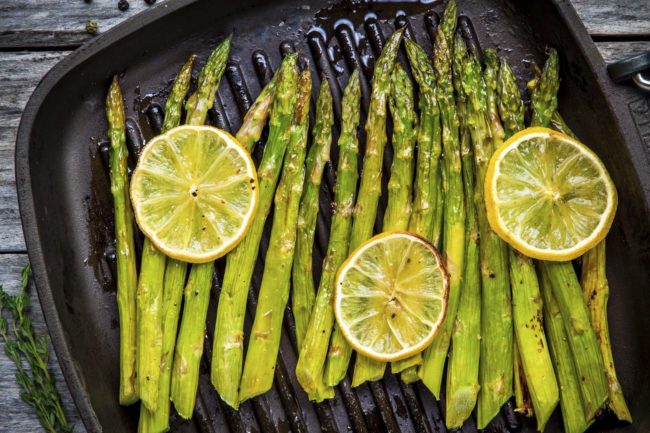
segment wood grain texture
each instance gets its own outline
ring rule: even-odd
[[[635,55],[641,54],[647,51],[650,51],[650,40],[645,41],[607,42],[597,42],[596,45],[601,55],[607,64],[622,60]]]
[[[4,342],[0,341],[0,391],[0,432],[35,432],[42,431],[33,408],[19,398],[19,393],[23,390],[13,377],[17,370],[14,363],[4,355]],[[20,273],[29,260],[26,254],[0,254],[0,285],[10,294],[14,295],[20,291]],[[50,347],[49,371],[56,377],[56,384],[62,399],[68,421],[75,426],[74,433],[81,433],[86,431],[79,417],[67,387],[54,352]],[[28,291],[30,298],[30,302],[27,310],[37,334],[46,334],[47,330],[34,285],[30,280]]]
[[[131,0],[129,9],[125,12],[120,12],[116,5],[118,0],[96,0],[89,2],[78,0],[47,0],[47,8],[41,0],[13,0],[0,2],[0,48],[17,48],[54,47],[65,48],[74,47],[94,37],[86,32],[85,25],[90,20],[97,21],[100,34],[127,18],[149,7],[144,0]],[[594,0],[570,0],[590,33],[599,36],[650,36],[650,3],[646,0],[618,0],[614,1]],[[159,0],[155,7],[165,7],[164,1]]]
[[[25,246],[16,196],[14,162],[14,149],[17,130],[21,115],[26,103],[38,82],[47,71],[68,53],[54,51],[52,52],[10,52],[0,53],[0,252],[16,252],[25,251]]]
[[[129,9],[124,12],[120,11],[117,6],[117,0],[96,0],[92,1],[76,0],[12,0],[0,2],[0,49],[7,48],[73,47],[90,40],[93,36],[86,31],[86,23],[91,20],[97,21],[99,33],[104,32],[126,19],[149,7],[144,0],[131,0]]]
[[[570,0],[572,4],[578,13],[588,31],[592,36],[603,37],[650,37],[650,2],[646,0]]]
[[[144,0],[130,0],[130,9],[124,13],[117,9],[117,0],[46,0],[0,0],[0,283],[13,294],[19,290],[20,271],[27,262],[15,191],[14,168],[14,149],[17,127],[26,102],[43,75],[70,51],[65,51],[93,38],[85,29],[86,21],[97,20],[100,34],[125,19],[149,7]],[[609,2],[602,0],[571,0],[589,32],[598,37],[597,46],[605,62],[609,63],[650,49],[650,2],[646,0],[618,0]],[[0,414],[0,432],[42,432],[33,409],[18,397],[20,389],[14,378],[15,367],[4,355],[4,348],[0,347]],[[64,381],[54,353],[52,352],[50,365],[63,399],[68,420],[76,425],[75,432],[85,432]],[[47,332],[34,287],[30,284],[30,314],[38,333]],[[646,40],[620,41],[629,37]],[[159,0],[155,7],[164,7],[164,2]],[[28,51],[34,48],[47,51]],[[608,38],[619,41],[603,41]]]

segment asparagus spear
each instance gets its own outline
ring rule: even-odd
[[[136,301],[137,275],[133,227],[134,221],[128,192],[129,186],[127,163],[128,153],[125,142],[125,120],[123,99],[117,76],[114,76],[106,101],[106,112],[109,125],[108,135],[111,141],[110,175],[111,183],[111,192],[113,196],[115,220],[115,231],[117,258],[117,300],[120,323],[120,373],[119,402],[123,405],[129,405],[137,401],[138,397],[136,374]]]
[[[389,106],[393,121],[393,132],[392,143],[394,151],[394,156],[388,188],[388,202],[383,224],[383,231],[398,230],[407,230],[412,209],[414,163],[413,155],[417,133],[417,119],[415,111],[413,92],[413,85],[401,65],[397,63],[394,68],[391,77],[391,92],[389,96]],[[392,373],[398,373],[410,367],[420,365],[422,361],[421,353],[414,356],[391,364]]]
[[[223,400],[235,409],[239,406],[238,388],[242,369],[243,347],[243,324],[248,291],[264,225],[270,210],[281,167],[289,137],[291,120],[296,98],[297,74],[296,63],[298,55],[290,54],[285,57],[281,68],[269,121],[269,137],[258,169],[259,191],[258,208],[247,234],[239,245],[229,253],[218,305],[214,336],[211,376],[211,380]]]
[[[534,413],[532,403],[528,389],[526,384],[526,380],[516,339],[515,338],[513,346],[514,355],[514,384],[513,384],[515,399],[515,407],[514,411],[522,414],[527,417],[532,417]]]
[[[582,258],[581,284],[585,301],[590,312],[591,322],[595,332],[605,367],[605,371],[608,387],[608,405],[619,419],[632,423],[632,418],[624,398],[620,384],[617,378],[614,366],[609,335],[607,316],[607,304],[609,293],[609,288],[606,275],[605,256],[605,240],[586,253]],[[552,115],[551,123],[552,128],[572,137],[577,138],[556,110]]]
[[[383,231],[398,230],[407,230],[412,208],[414,162],[413,155],[417,131],[416,127],[417,119],[414,104],[412,83],[401,65],[397,63],[394,68],[391,77],[391,91],[389,97],[389,107],[393,120],[393,136],[392,141],[394,156],[388,188],[388,203],[383,223]]]
[[[187,265],[186,263],[172,259],[168,260],[166,267],[163,254],[163,266],[148,268],[144,267],[147,263],[158,262],[145,260],[144,256],[150,247],[150,241],[146,238],[141,268],[141,279],[148,274],[158,278],[158,274],[164,275],[163,290],[161,329],[162,334],[160,370],[152,369],[152,373],[160,375],[158,390],[158,410],[154,411],[147,410],[144,402],[141,406],[138,429],[140,433],[168,431],[169,427],[169,397],[171,381],[171,368],[173,357],[173,351],[176,339],[180,309]],[[161,130],[161,134],[180,124],[183,99],[189,89],[193,63],[197,56],[191,55],[187,61],[181,68],[176,77],[172,89],[165,106],[165,116]],[[162,253],[156,252],[156,256]]]
[[[584,298],[590,313],[591,322],[595,332],[599,347],[604,363],[608,389],[609,400],[608,405],[619,419],[632,423],[632,417],[626,404],[621,387],[616,375],[610,342],[607,315],[607,304],[609,293],[609,288],[606,273],[605,239],[595,247],[587,252],[582,259],[582,265],[581,284]]]
[[[142,255],[141,268],[137,290],[137,369],[138,391],[142,405],[151,411],[158,411],[158,395],[159,389],[163,331],[162,327],[163,315],[163,280],[166,261],[166,256],[155,248],[148,238],[145,238]]]
[[[434,122],[434,142],[432,154],[432,168],[431,172],[433,177],[432,186],[435,190],[435,199],[434,214],[432,232],[432,242],[439,251],[442,247],[443,219],[445,206],[444,199],[445,194],[442,192],[441,185],[445,184],[444,175],[444,170],[440,165],[440,157],[442,152],[441,137],[439,122]],[[452,43],[457,24],[457,8],[454,0],[449,0],[444,10],[440,26],[444,34],[448,44]],[[422,376],[422,370],[418,373]]]
[[[466,219],[459,137],[459,121],[455,106],[454,91],[452,81],[452,49],[449,45],[441,26],[437,32],[434,49],[434,63],[437,73],[438,92],[437,96],[441,114],[443,154],[443,182],[444,206],[443,244],[445,265],[450,275],[450,285],[447,315],[433,343],[425,350],[423,363],[419,373],[425,385],[429,388],[436,398],[440,398],[440,389],[443,371],[459,302],[465,255],[465,219]],[[445,16],[449,8],[450,2],[445,11]]]
[[[405,47],[414,77],[419,87],[419,98],[420,118],[418,126],[417,145],[417,162],[413,206],[411,217],[409,221],[408,230],[423,237],[429,241],[433,241],[433,225],[435,198],[438,193],[439,187],[437,173],[439,169],[439,160],[441,151],[440,134],[440,117],[435,91],[436,86],[433,65],[424,50],[415,42],[405,39]]]
[[[205,324],[210,293],[212,284],[213,262],[192,266],[184,292],[184,309],[173,361],[170,399],[181,417],[188,419],[192,416],[198,384],[199,370],[199,365],[203,350],[203,341],[205,333]],[[200,72],[197,90],[188,99],[186,105],[186,124],[201,125],[205,122],[208,110],[212,107],[217,89],[224,70],[230,47],[231,36],[228,36],[210,55],[205,65]]]
[[[538,274],[543,302],[543,313],[545,329],[549,338],[550,349],[560,387],[560,402],[563,418],[564,429],[566,433],[583,433],[591,423],[586,420],[582,405],[582,401],[578,374],[576,370],[562,316],[557,303],[552,292],[551,283],[547,271],[541,267],[538,267]]]
[[[604,372],[603,360],[599,350],[595,334],[590,322],[589,311],[584,301],[580,286],[571,262],[552,262],[544,261],[540,264],[548,273],[553,293],[563,317],[569,344],[578,375],[586,421],[591,421],[608,397],[608,390]]]
[[[595,334],[590,322],[589,312],[585,303],[572,262],[540,262],[540,266],[546,270],[552,287],[553,295],[558,304],[564,320],[564,324],[579,380],[579,384],[586,421],[590,422],[608,397],[608,390],[604,372],[603,358],[599,350]],[[541,74],[533,84],[529,83],[532,88],[531,95],[531,103],[533,110],[532,125],[548,126],[551,118],[557,107],[557,94],[559,87],[559,61],[557,53],[554,49],[550,49],[547,61]]]
[[[214,96],[219,86],[221,77],[224,71],[232,37],[231,33],[210,55],[199,75],[197,91],[192,94],[188,99],[185,106],[186,110],[186,118],[185,123],[189,125],[202,125],[205,121],[208,110],[214,105]]]
[[[481,361],[479,379],[481,389],[478,400],[477,423],[479,429],[485,428],[513,393],[513,334],[507,249],[505,243],[490,229],[486,216],[484,197],[484,181],[488,162],[494,150],[500,146],[504,134],[496,108],[496,89],[498,66],[496,55],[485,49],[486,68],[484,78],[480,74],[480,65],[476,56],[470,56],[471,61],[464,70],[470,75],[462,83],[468,94],[476,122],[482,126],[472,128],[476,133],[476,138],[472,134],[474,146],[476,166],[476,202],[480,233],[480,249],[483,291],[481,321]]]
[[[325,165],[330,157],[330,149],[332,138],[333,112],[331,93],[327,79],[322,79],[316,109],[316,118],[313,130],[313,143],[307,156],[306,169],[307,177],[300,205],[297,233],[296,248],[292,273],[293,280],[292,301],[292,308],[295,321],[297,343],[300,348],[308,326],[315,296],[315,291],[312,270],[312,253],[316,223],[318,212],[318,200],[321,181]]]
[[[454,40],[454,63],[453,75],[457,98],[457,105],[460,122],[460,139],[466,214],[466,237],[467,241],[462,290],[452,338],[452,346],[447,369],[446,402],[446,424],[448,428],[459,428],[470,415],[476,403],[479,387],[478,381],[480,346],[481,289],[479,258],[478,227],[474,202],[474,165],[467,120],[466,95],[462,87],[461,69],[466,59],[466,48],[461,36],[457,33]]]
[[[436,209],[436,197],[442,195],[440,191],[439,163],[441,151],[441,142],[440,117],[435,92],[435,78],[433,66],[428,56],[420,46],[414,42],[405,39],[406,50],[414,77],[419,86],[419,98],[420,118],[417,134],[417,162],[414,193],[413,207],[408,226],[408,230],[421,236],[435,244],[434,236]],[[412,364],[409,368],[403,369],[401,377],[404,382],[411,383],[419,380],[417,373],[418,367],[422,362],[422,355],[420,354],[401,362]],[[393,369],[393,371],[400,370],[401,366]]]
[[[390,80],[390,74],[394,66],[404,28],[395,31],[384,47],[382,52],[375,65],[370,105],[366,125],[366,147],[358,195],[359,199],[356,204],[353,217],[353,223],[348,252],[352,252],[372,236],[379,198],[381,194],[381,181],[383,154],[384,148],[387,142],[386,127],[386,104],[389,92]],[[344,376],[351,356],[351,350],[337,325],[331,342],[326,373],[326,383],[331,386],[337,385]],[[357,384],[369,380],[375,380],[383,375],[385,364],[371,360],[359,354],[357,362],[361,361],[361,369],[355,375]]]
[[[341,132],[338,143],[339,147],[339,159],[337,167],[337,182],[334,189],[336,206],[333,213],[327,254],[325,258],[317,295],[305,337],[301,345],[296,370],[297,379],[306,392],[311,396],[324,381],[323,373],[332,327],[334,323],[333,303],[334,280],[336,272],[347,256],[348,242],[352,224],[352,213],[356,197],[358,153],[358,139],[356,133],[359,122],[360,102],[360,92],[359,71],[355,70],[350,79],[345,91],[342,103],[342,119]]]
[[[508,248],[512,297],[512,304],[518,353],[525,376],[525,380],[537,419],[537,429],[542,432],[559,400],[559,392],[541,319],[542,304],[536,272],[532,260],[511,248]],[[524,128],[524,109],[514,74],[505,60],[502,60],[498,78],[499,110],[508,137]],[[515,380],[520,382],[518,369],[515,369]]]
[[[305,69],[300,75],[287,155],[284,162],[282,176],[275,195],[273,224],[267,253],[254,322],[251,331],[240,387],[240,402],[261,394],[269,390],[272,386],[280,340],[284,310],[288,301],[289,293],[289,282],[295,248],[298,213],[305,175],[304,165],[309,124],[309,104],[311,93],[311,78],[309,69]]]
[[[280,74],[276,72],[271,80],[262,90],[254,102],[248,110],[243,120],[242,124],[235,137],[240,144],[250,153],[253,151],[255,144],[260,138],[269,116],[271,104],[272,104]]]
[[[166,397],[159,398],[162,359],[163,351],[163,320],[164,316],[163,289],[163,284],[166,262],[166,256],[155,247],[148,238],[144,239],[140,273],[137,292],[138,336],[137,348],[138,383],[140,398],[144,407],[152,412],[156,412],[162,403],[168,412],[168,388]],[[183,100],[189,88],[191,78],[192,66],[195,56],[192,56],[182,68],[175,80],[173,88],[166,104],[166,112],[161,132],[163,133],[180,124],[181,113]],[[177,332],[174,328],[174,340]]]

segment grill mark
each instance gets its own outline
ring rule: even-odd
[[[433,433],[446,433],[447,431],[439,404],[431,393],[421,381],[418,381],[414,387],[423,409],[424,414]]]
[[[370,99],[370,86],[368,80],[368,72],[370,77],[372,76],[372,71],[364,67],[358,47],[353,36],[353,29],[346,23],[341,23],[336,27],[335,32],[348,67],[352,72],[357,68],[360,72],[360,83],[363,109],[369,105]]]
[[[482,65],[483,62],[483,57],[482,52],[478,38],[471,22],[468,17],[463,15],[458,17],[458,30],[465,41],[469,52],[477,56]]]
[[[402,390],[408,410],[410,414],[416,431],[420,433],[430,433],[431,429],[427,423],[421,406],[414,389],[411,384],[407,384],[400,380],[399,384]]]
[[[164,116],[164,112],[163,108],[159,105],[153,102],[146,111],[149,122],[153,130],[154,134],[158,135],[161,133]]]
[[[437,29],[440,24],[440,16],[435,12],[431,11],[426,13],[424,17],[425,27],[429,36],[431,44],[434,44],[436,37],[436,33]]]
[[[398,428],[397,432],[405,433],[418,431],[415,428],[406,404],[407,399],[403,394],[400,384],[401,380],[395,375],[390,373],[385,375],[383,382],[388,398],[388,402],[390,406],[390,412],[393,416]],[[382,382],[375,382],[380,386]]]
[[[229,83],[241,116],[244,117],[253,102],[251,96],[238,63],[231,61],[229,61],[226,68],[226,76]]]

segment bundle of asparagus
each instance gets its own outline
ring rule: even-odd
[[[409,230],[442,247],[451,285],[446,318],[432,344],[421,354],[393,363],[392,370],[408,383],[420,378],[438,399],[447,358],[446,426],[460,428],[477,405],[477,428],[484,429],[514,392],[520,410],[535,415],[541,432],[559,400],[567,432],[583,432],[607,403],[620,419],[631,421],[613,366],[607,326],[604,242],[584,256],[581,288],[571,262],[535,262],[504,243],[489,226],[483,188],[489,159],[504,140],[524,128],[524,107],[512,68],[491,49],[484,50],[484,66],[457,31],[456,2],[448,1],[435,36],[433,63],[416,42],[404,40],[409,64],[419,90],[419,117],[414,105],[413,83],[396,58],[404,30],[394,32],[376,63],[366,129],[367,141],[358,194],[356,190],[360,86],[358,70],[351,75],[343,100],[335,202],[327,254],[316,294],[311,267],[320,184],[332,141],[333,107],[328,81],[323,78],[317,101],[312,145],[306,158],[311,80],[308,68],[298,76],[296,54],[288,54],[270,83],[264,88],[246,116],[236,138],[250,153],[269,118],[269,136],[258,170],[260,194],[258,210],[243,241],[229,254],[217,312],[212,362],[212,382],[223,400],[236,409],[241,402],[267,391],[272,385],[284,312],[293,280],[292,299],[299,353],[295,376],[313,401],[334,397],[333,387],[345,376],[352,351],[334,321],[332,302],[335,275],[346,256],[372,236],[381,189],[383,150],[388,141],[386,126],[388,111],[393,119],[393,158],[383,230]],[[106,100],[112,142],[111,177],[115,207],[118,253],[118,302],[121,324],[120,404],[142,403],[139,432],[154,432],[168,430],[169,399],[182,417],[189,418],[193,411],[214,264],[193,265],[185,289],[184,311],[176,341],[187,264],[164,256],[145,238],[138,280],[127,180],[122,99],[116,79]],[[533,125],[548,126],[572,134],[557,111],[559,65],[557,52],[551,49],[544,70],[529,84]],[[202,125],[214,99],[230,48],[230,37],[213,51],[199,77],[198,88],[186,102],[186,124]],[[243,365],[243,320],[247,295],[264,225],[274,197],[274,218],[255,319]],[[194,55],[180,69],[165,108],[162,133],[180,124],[182,102],[188,90]],[[352,386],[383,377],[385,364],[358,354]],[[524,407],[523,394],[529,395],[532,407]]]

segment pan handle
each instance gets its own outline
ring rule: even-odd
[[[643,73],[650,71],[650,51],[646,52],[609,65],[607,67],[609,74],[613,81],[618,83],[632,79],[637,86],[643,90],[650,91],[650,77],[649,77]]]

